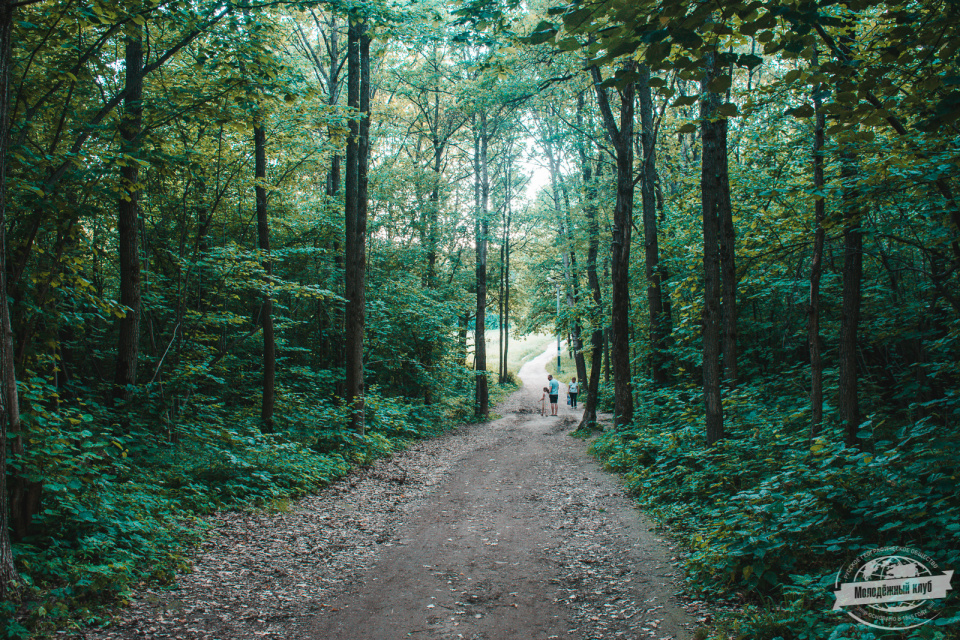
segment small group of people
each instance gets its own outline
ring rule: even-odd
[[[541,399],[541,416],[547,416],[547,401],[549,401],[550,409],[550,416],[558,416],[558,403],[560,391],[560,382],[551,375],[548,375],[548,386],[543,387],[543,393]],[[579,384],[575,376],[567,386],[567,394],[571,408],[577,409],[577,398],[579,390]]]

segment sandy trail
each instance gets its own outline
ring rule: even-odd
[[[357,472],[282,513],[224,513],[216,518],[217,534],[198,552],[192,573],[180,576],[174,589],[141,591],[111,628],[79,634],[88,640],[129,638],[377,640],[422,639],[503,640],[689,638],[691,619],[674,597],[678,582],[670,562],[671,553],[624,494],[616,477],[601,470],[585,452],[586,443],[568,436],[581,417],[561,402],[559,417],[539,416],[539,399],[547,378],[544,365],[555,353],[550,349],[520,369],[524,386],[495,410],[504,417],[490,423],[463,427]]]

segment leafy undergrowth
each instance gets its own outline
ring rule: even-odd
[[[113,608],[141,586],[171,584],[177,572],[188,568],[191,550],[202,540],[208,527],[202,516],[220,510],[268,507],[310,493],[347,473],[353,467],[366,464],[406,447],[413,440],[434,436],[452,426],[455,413],[446,405],[427,406],[380,395],[373,389],[367,396],[366,435],[348,430],[345,409],[330,403],[287,397],[270,433],[263,433],[257,417],[215,401],[194,400],[191,414],[182,416],[176,425],[158,429],[156,398],[145,393],[134,399],[122,425],[114,412],[95,406],[49,412],[30,406],[30,388],[25,386],[25,415],[30,431],[44,436],[13,463],[28,480],[42,480],[42,511],[34,516],[27,536],[13,546],[22,584],[17,599],[0,603],[0,636],[11,638],[43,637],[59,630],[104,622]],[[35,396],[51,392],[38,383]]]
[[[809,415],[802,398],[790,398],[772,383],[739,390],[724,400],[727,437],[712,447],[706,447],[696,388],[647,389],[631,429],[600,435],[590,449],[609,469],[620,472],[641,506],[670,528],[687,549],[683,557],[689,590],[699,597],[731,604],[734,612],[720,617],[714,637],[727,639],[784,640],[899,638],[960,638],[960,609],[955,590],[943,603],[942,615],[936,621],[908,632],[886,632],[853,622],[845,613],[832,611],[834,581],[840,568],[865,550],[897,544],[924,552],[944,570],[960,567],[960,494],[955,490],[960,473],[960,433],[949,426],[960,423],[960,404],[956,403],[898,428],[866,421],[860,431],[865,451],[844,448],[838,426],[828,426],[812,444],[808,441]]]

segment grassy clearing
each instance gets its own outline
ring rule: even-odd
[[[522,365],[541,354],[550,344],[556,340],[555,336],[539,334],[529,334],[521,337],[511,336],[509,341],[508,358],[508,371],[515,377]],[[486,349],[488,370],[496,370],[500,341],[499,334],[496,330],[489,330],[486,334]],[[468,336],[468,348],[470,352],[467,359],[467,366],[473,366],[473,335]]]

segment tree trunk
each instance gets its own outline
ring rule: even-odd
[[[119,322],[119,333],[113,395],[113,400],[126,400],[129,386],[136,384],[141,312],[141,273],[138,247],[139,185],[139,162],[127,161],[121,168],[121,196],[118,202],[118,249],[120,276],[120,302],[127,310],[125,315]],[[132,23],[125,44],[125,95],[119,129],[121,140],[121,153],[136,159],[140,143],[139,138],[142,126],[143,53],[142,28]]]
[[[720,234],[721,285],[723,336],[722,348],[724,380],[729,389],[736,387],[738,376],[737,316],[737,282],[735,258],[735,229],[732,217],[732,211],[728,169],[728,147],[727,140],[728,122],[725,118],[717,121],[719,141],[717,147],[718,155],[717,159],[721,186],[719,205]]]
[[[369,146],[369,41],[365,24],[351,19],[348,35],[348,105],[359,111],[359,118],[351,119],[347,147],[345,186],[345,292],[347,300],[345,312],[345,335],[346,403],[351,408],[350,429],[365,435],[364,406],[363,343],[365,319],[365,293],[364,289],[366,258],[365,247],[367,209],[367,170]]]
[[[506,190],[503,206],[503,233],[500,245],[500,306],[502,310],[500,317],[500,384],[506,384],[510,372],[507,363],[507,355],[510,344],[510,220],[513,214],[512,205],[513,187],[510,166],[511,161],[508,154],[507,158],[506,181]]]
[[[578,142],[578,153],[580,158],[584,197],[584,214],[587,219],[588,246],[586,267],[588,282],[594,306],[591,316],[596,319],[602,318],[602,293],[597,268],[597,259],[599,251],[599,226],[597,218],[597,190],[596,181],[600,179],[601,161],[597,162],[598,172],[595,180],[592,172],[591,161],[587,152],[587,143],[583,135]],[[597,409],[599,397],[599,387],[604,347],[603,327],[595,321],[590,337],[591,349],[591,366],[583,415],[577,429],[594,429],[597,422]],[[579,93],[577,105],[577,117],[578,129],[583,131],[583,119],[584,95]]]
[[[844,257],[839,354],[839,395],[838,406],[841,419],[844,425],[845,440],[846,446],[859,447],[860,441],[857,436],[859,425],[857,352],[858,348],[858,333],[861,299],[862,265],[862,253],[861,206],[859,201],[857,155],[852,151],[845,151],[841,156],[841,180],[843,185]]]
[[[723,135],[721,129],[725,121],[712,119],[720,103],[720,95],[708,91],[708,85],[715,76],[716,69],[711,59],[709,69],[702,82],[701,121],[702,151],[701,178],[704,280],[704,302],[702,335],[703,345],[703,390],[706,419],[706,440],[711,445],[724,437],[720,382],[721,294],[720,269],[720,212],[724,188],[721,172]]]
[[[656,191],[656,158],[652,98],[649,84],[650,76],[649,69],[642,64],[639,69],[638,93],[641,125],[641,145],[643,156],[641,163],[641,187],[648,308],[649,312],[650,360],[652,379],[655,386],[661,386],[667,382],[666,353],[666,323],[664,311],[662,285],[663,278],[659,262]]]
[[[818,436],[822,426],[823,404],[823,365],[820,344],[820,285],[825,235],[823,224],[825,216],[825,200],[822,194],[817,196],[815,203],[815,233],[810,278],[808,338],[811,367],[811,414],[810,437],[811,442]],[[825,142],[825,117],[821,109],[822,102],[819,96],[819,89],[815,89],[813,99],[815,110],[813,153],[813,169],[814,187],[816,191],[822,192],[825,183],[824,174],[823,149]],[[816,47],[814,48],[813,65],[818,66]]]
[[[255,186],[258,242],[263,268],[269,281],[272,274],[272,264],[270,256],[270,244],[266,184],[266,163],[265,134],[262,121],[254,124],[255,168]],[[263,331],[263,354],[262,363],[263,369],[261,419],[262,430],[272,433],[275,399],[276,349],[272,311],[272,294],[268,293],[263,299],[260,313]]]
[[[487,249],[488,224],[487,212],[489,189],[489,181],[487,165],[487,120],[485,112],[479,115],[479,126],[474,143],[475,195],[477,211],[476,232],[476,277],[477,301],[475,327],[475,368],[476,374],[475,415],[480,418],[486,418],[489,414],[489,395],[486,371],[485,321],[486,301]]]
[[[509,375],[508,359],[510,332],[510,256],[511,252],[509,232],[511,224],[512,213],[508,199],[507,208],[507,215],[504,236],[504,318],[503,323],[504,329],[502,342],[503,348],[504,383]]]
[[[14,562],[10,536],[9,499],[6,483],[8,475],[7,463],[8,437],[13,437],[15,446],[9,448],[22,450],[22,439],[20,435],[20,418],[13,346],[13,338],[7,292],[6,227],[6,160],[9,135],[9,91],[12,48],[12,31],[15,9],[14,0],[0,0],[0,374],[3,380],[2,385],[3,414],[0,418],[0,600],[8,601],[19,578]]]
[[[437,284],[436,266],[439,237],[440,184],[442,176],[442,164],[446,143],[434,135],[433,144],[434,155],[432,168],[433,172],[433,185],[429,197],[429,205],[428,218],[429,222],[427,256],[427,287],[436,288]]]
[[[615,427],[621,429],[632,423],[634,410],[633,404],[630,363],[629,326],[629,259],[632,225],[632,216],[634,189],[633,174],[633,140],[635,97],[635,85],[631,82],[619,90],[621,102],[619,127],[615,121],[598,69],[592,66],[591,71],[600,109],[606,129],[616,151],[617,179],[617,193],[612,232],[611,251],[611,349],[614,383],[615,409]],[[623,69],[628,72],[633,71],[634,63],[629,61]]]

